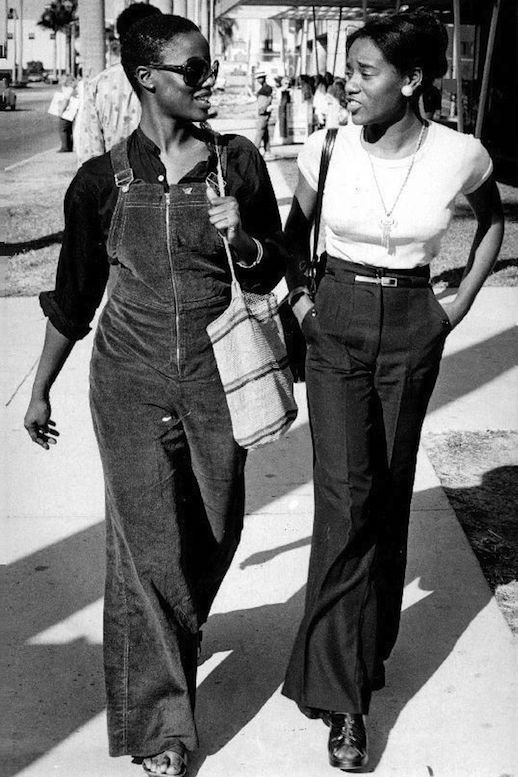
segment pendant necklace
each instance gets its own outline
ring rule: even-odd
[[[397,223],[392,215],[396,207],[402,193],[408,181],[410,175],[413,168],[416,156],[422,143],[425,127],[424,123],[421,128],[414,152],[412,156],[404,179],[391,207],[388,209],[379,185],[371,155],[367,152],[368,157],[376,187],[384,213],[384,217],[382,217],[379,223],[381,232],[381,242],[389,254],[393,253],[393,246],[391,246],[391,230]],[[365,138],[365,129],[363,133]]]

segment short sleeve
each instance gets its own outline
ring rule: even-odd
[[[468,195],[477,190],[490,176],[493,170],[493,164],[489,154],[480,141],[473,136],[465,135],[466,145],[464,160],[464,170],[465,174],[464,181],[461,192],[465,195]]]
[[[298,157],[298,166],[300,171],[312,189],[317,190],[321,156],[324,142],[326,134],[326,130],[320,130],[311,134],[305,143]]]

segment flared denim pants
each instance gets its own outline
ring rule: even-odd
[[[383,285],[373,272],[371,283],[354,279],[363,270],[331,256],[317,295],[318,336],[308,343],[306,378],[314,457],[315,518],[304,615],[291,656],[283,690],[309,717],[321,717],[323,710],[367,714],[376,671],[390,654],[397,638],[406,564],[408,525],[418,446],[425,413],[437,376],[445,339],[451,327],[426,280],[427,271],[400,273],[400,285]]]
[[[107,562],[104,615],[104,652],[110,755],[150,756],[179,743],[192,750],[198,743],[194,717],[198,634],[239,543],[244,513],[244,452],[234,441],[227,405],[205,327],[229,305],[229,278],[220,238],[208,220],[205,183],[173,186],[166,192],[162,186],[134,181],[123,145],[111,153],[120,191],[108,238],[109,257],[119,264],[116,281],[99,322],[92,355],[90,388],[91,408],[105,477]]]

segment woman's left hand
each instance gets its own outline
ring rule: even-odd
[[[465,316],[466,312],[461,310],[459,305],[455,300],[451,300],[453,301],[444,303],[440,302],[440,304],[449,320],[452,329],[456,327]]]
[[[208,213],[210,221],[219,232],[226,236],[231,244],[238,238],[242,230],[241,220],[238,202],[235,197],[229,196],[220,197],[215,194],[210,187],[207,187],[207,195],[209,202]]]

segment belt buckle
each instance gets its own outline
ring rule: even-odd
[[[380,280],[381,280],[381,285],[387,287],[397,287],[398,285],[398,279],[394,277],[392,277],[382,276]]]
[[[371,276],[366,276],[358,274],[357,274],[354,279],[356,282],[367,283],[372,283],[378,285],[381,283],[381,279],[377,277]]]

